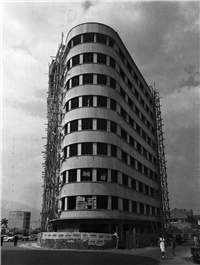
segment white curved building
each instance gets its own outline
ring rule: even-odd
[[[66,42],[68,53],[66,61],[66,93],[64,99],[63,122],[64,138],[62,145],[64,160],[61,171],[62,188],[60,194],[61,206],[61,214],[59,219],[53,221],[55,231],[72,231],[109,233],[117,230],[121,239],[126,231],[130,231],[135,228],[136,233],[151,233],[153,229],[160,228],[160,213],[161,203],[159,197],[159,189],[157,162],[157,156],[155,148],[156,131],[155,126],[154,102],[152,93],[119,36],[113,29],[105,25],[97,23],[85,23],[72,28],[67,37]]]

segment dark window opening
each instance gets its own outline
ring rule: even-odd
[[[78,152],[78,145],[76,144],[72,144],[74,145],[70,145],[69,148],[69,155],[70,157],[75,156],[77,156]]]
[[[130,72],[131,72],[132,69],[130,64],[129,63],[128,61],[127,63],[127,67]]]
[[[97,53],[97,63],[104,64],[106,64],[107,58],[107,56],[105,54]]]
[[[139,184],[139,191],[142,192],[143,192],[143,183],[142,182],[138,182]]]
[[[122,88],[121,86],[120,89],[120,93],[125,100],[125,97],[126,93],[125,92]]]
[[[72,78],[72,87],[78,86],[79,84],[79,76],[76,76]]]
[[[86,33],[84,34],[83,35],[83,43],[94,42],[94,33]]]
[[[108,76],[104,75],[97,74],[97,84],[106,85],[107,85],[107,77]]]
[[[131,167],[135,168],[135,160],[131,155],[130,157],[130,163]]]
[[[97,171],[97,181],[107,181],[108,170],[103,168],[98,168]]]
[[[114,47],[114,41],[110,36],[109,38],[109,45],[110,47]]]
[[[71,182],[76,182],[77,180],[77,170],[75,169],[71,170],[69,170],[69,176],[68,180],[69,184]]]
[[[110,87],[116,89],[116,80],[110,77]]]
[[[116,63],[114,59],[110,57],[110,66],[115,69],[115,65]]]
[[[78,131],[78,120],[73,120],[75,121],[71,121],[70,124],[70,132]]]
[[[92,130],[93,119],[91,118],[85,118],[87,119],[82,119],[82,130]]]
[[[77,96],[75,99],[74,97],[71,101],[71,109],[74,109],[79,107],[79,99]]]
[[[93,74],[84,74],[83,77],[83,84],[93,84]]]
[[[75,46],[81,43],[81,35],[78,35],[74,37],[73,40],[73,46]]]
[[[97,119],[97,130],[105,130],[106,132],[107,128],[107,120],[103,119]]]
[[[83,63],[93,63],[93,53],[84,53],[83,56]]]
[[[133,201],[132,202],[132,212],[138,213],[137,212],[137,202]]]
[[[117,124],[115,122],[111,121],[110,122],[110,131],[114,133],[118,132],[117,131]]]
[[[125,75],[124,71],[120,68],[120,76],[124,79],[125,79]]]
[[[144,204],[142,203],[140,203],[140,213],[143,214],[144,212]]]
[[[96,36],[96,41],[101,43],[106,44],[107,36],[103,34],[97,33]]]
[[[61,210],[64,211],[65,209],[65,198],[62,198],[61,201]]]
[[[129,211],[129,200],[127,199],[123,199],[123,210],[125,211]]]
[[[82,106],[84,107],[89,106],[87,107],[92,106],[93,106],[93,96],[83,96],[82,101]]]
[[[107,155],[107,144],[105,143],[97,143],[97,154],[100,155]]]
[[[134,124],[134,121],[129,115],[129,123],[133,128]]]
[[[97,196],[97,209],[107,209],[108,203],[108,197],[106,196]]]
[[[123,129],[121,127],[121,136],[126,142],[127,140],[127,132]]]
[[[131,136],[129,137],[130,141],[130,145],[133,147],[134,147],[134,143],[135,141],[133,137]]]
[[[122,183],[123,185],[128,187],[128,175],[124,174],[122,174]]]
[[[80,64],[80,60],[79,55],[77,55],[73,57],[72,60],[72,66],[76,66],[76,65]]]
[[[116,210],[118,209],[118,197],[114,196],[112,196],[111,199],[111,209]]]
[[[113,157],[117,157],[117,147],[115,145],[111,145],[111,156]]]
[[[136,190],[136,180],[131,178],[131,188],[135,190]]]
[[[107,97],[101,96],[97,96],[97,106],[100,107],[105,107],[106,109],[107,105]]]
[[[123,151],[122,152],[122,160],[127,163],[127,153]]]
[[[68,197],[68,210],[75,210],[76,208],[76,196],[72,196]]]
[[[126,112],[121,106],[121,114],[124,119],[126,119]]]
[[[81,154],[84,155],[92,155],[93,153],[93,143],[92,142],[88,142],[86,143],[82,143],[81,146]]]
[[[111,170],[111,182],[113,182],[117,183],[118,181],[118,171],[116,170]]]
[[[124,60],[125,57],[124,56],[123,51],[122,53],[121,49],[119,49],[119,54],[122,60]]]
[[[138,169],[141,173],[142,171],[142,165],[139,161],[138,163]]]
[[[62,174],[63,178],[63,183],[66,183],[66,172],[65,170]]]
[[[114,99],[110,99],[110,109],[114,110],[115,112],[116,110],[116,101]]]
[[[85,169],[81,169],[81,181],[92,181],[92,169],[90,168],[83,168]]]

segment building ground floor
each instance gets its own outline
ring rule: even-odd
[[[159,236],[161,229],[161,222],[143,221],[135,220],[107,219],[64,219],[58,219],[50,222],[50,231],[59,232],[74,232],[97,233],[117,233],[119,240],[118,244],[119,248],[130,248],[136,246],[134,245],[141,246],[149,246],[154,238],[154,240]]]

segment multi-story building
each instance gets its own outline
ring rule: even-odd
[[[68,34],[63,53],[67,54],[64,61],[65,75],[65,93],[63,98],[62,125],[63,129],[62,156],[60,202],[60,218],[51,221],[55,231],[101,232],[106,233],[117,231],[121,239],[126,232],[135,229],[136,233],[149,233],[160,230],[161,222],[161,214],[160,186],[158,174],[157,139],[155,124],[155,109],[153,91],[149,87],[116,31],[105,25],[97,23],[85,23],[72,28]],[[54,70],[56,60],[54,60],[50,67],[52,75]]]
[[[10,229],[14,228],[28,230],[30,226],[30,224],[31,212],[27,212],[22,210],[17,210],[15,211],[10,211],[9,213],[8,224],[8,228]]]

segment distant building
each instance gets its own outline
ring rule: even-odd
[[[31,221],[30,224],[30,229],[35,230],[41,228],[41,221],[40,220],[38,221]]]
[[[171,215],[171,226],[181,233],[185,234],[187,232],[195,232],[198,227],[198,222],[194,215],[193,214],[193,210],[189,210],[181,209],[174,208],[171,212],[170,217]]]
[[[31,212],[27,212],[22,210],[17,210],[15,211],[10,211],[9,214],[8,223],[8,227],[9,229],[13,228],[24,229],[29,229],[30,225]]]

